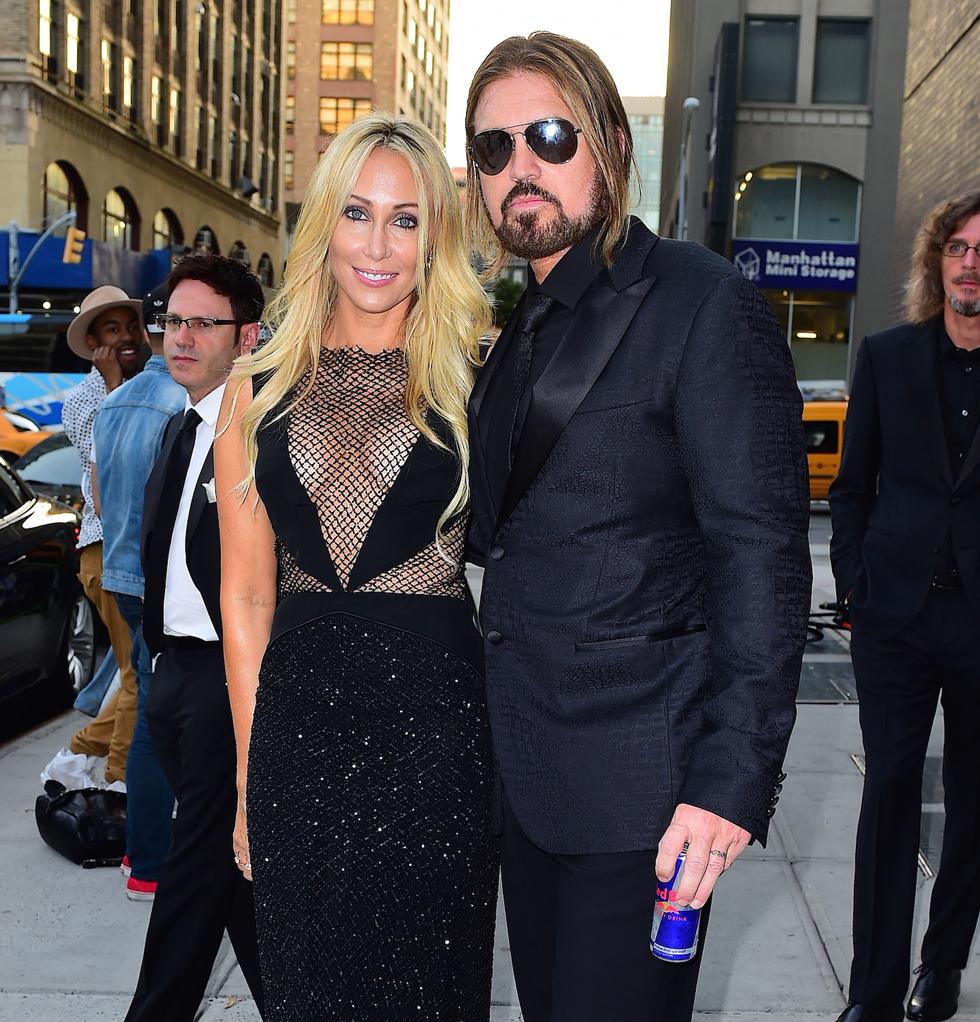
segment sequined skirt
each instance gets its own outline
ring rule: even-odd
[[[342,612],[285,631],[269,645],[261,672],[249,752],[248,822],[267,1022],[399,1022],[404,1019],[452,1022],[484,1022],[488,1020],[497,881],[497,849],[489,828],[490,750],[482,677],[457,652],[426,637]]]

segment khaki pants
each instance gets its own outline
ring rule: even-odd
[[[79,577],[86,595],[96,608],[107,629],[114,654],[120,669],[121,682],[120,687],[95,719],[74,735],[69,745],[71,752],[107,758],[106,779],[109,783],[118,780],[125,781],[126,763],[136,721],[137,707],[137,684],[135,672],[131,662],[131,632],[111,593],[103,591],[101,586],[102,566],[102,542],[84,547],[81,551]]]

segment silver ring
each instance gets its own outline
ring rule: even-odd
[[[714,856],[720,858],[724,860],[727,859],[727,852],[720,850],[713,849],[709,851],[709,856]]]

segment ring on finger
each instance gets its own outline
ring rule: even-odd
[[[714,849],[709,850],[709,855],[715,857],[725,860],[727,859],[727,852],[722,850]]]

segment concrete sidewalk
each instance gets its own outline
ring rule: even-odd
[[[752,846],[726,877],[717,894],[698,996],[699,1020],[833,1020],[842,1008],[849,965],[852,858],[862,779],[851,757],[861,752],[856,703],[802,705],[786,763],[787,778],[766,850]],[[0,749],[0,1017],[0,1022],[89,1022],[122,1019],[137,978],[149,905],[127,902],[117,870],[81,871],[46,848],[37,835],[32,812],[41,768],[78,726],[79,715],[69,713]],[[214,973],[201,1017],[209,1022],[254,1022],[259,1019],[226,942]],[[505,927],[499,921],[491,1022],[520,1022],[520,1015],[510,967]],[[980,1020],[980,968],[975,956],[965,978],[959,1018]],[[814,605],[832,596],[826,544],[813,546],[816,583]],[[932,881],[921,877],[915,940],[920,941]],[[827,639],[813,648],[811,662],[839,659],[846,650]]]

